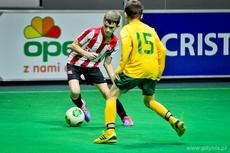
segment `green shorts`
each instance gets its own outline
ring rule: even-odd
[[[154,94],[155,93],[155,89],[157,82],[157,80],[148,79],[144,78],[132,78],[127,76],[123,73],[121,73],[120,75],[119,73],[120,79],[120,80],[115,79],[114,81],[116,85],[121,91],[123,93],[125,93],[134,88],[138,86],[142,91],[142,95],[150,96]]]

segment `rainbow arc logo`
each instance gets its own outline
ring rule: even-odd
[[[46,17],[43,19],[39,17],[34,17],[31,22],[31,25],[29,25],[24,29],[24,33],[25,37],[29,39],[34,38],[44,37],[57,38],[60,36],[61,32],[60,28],[58,26],[54,25],[54,20],[50,17]]]

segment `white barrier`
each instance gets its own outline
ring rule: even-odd
[[[67,78],[65,67],[67,60],[67,55],[70,49],[69,46],[77,37],[81,33],[87,28],[92,27],[103,26],[103,16],[108,11],[0,11],[2,13],[0,17],[0,76],[3,81],[15,81],[38,80],[66,80]],[[113,61],[114,70],[118,65],[120,56],[118,52]],[[107,79],[108,76],[102,65],[99,66]],[[119,29],[117,29],[115,33],[119,38]]]

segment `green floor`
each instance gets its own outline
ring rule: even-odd
[[[210,152],[214,153],[223,152],[230,152],[230,106],[230,86],[188,86],[178,87],[167,86],[163,87],[158,87],[156,93],[156,99],[167,107],[175,116],[179,117],[184,114],[183,120],[187,128],[186,132],[182,137],[178,137],[176,133],[167,122],[162,119],[156,114],[144,106],[142,102],[141,90],[135,89],[124,95],[120,98],[127,112],[132,118],[134,122],[134,126],[130,127],[124,127],[118,116],[116,123],[116,131],[119,141],[115,144],[94,144],[93,140],[99,136],[104,128],[104,111],[105,101],[99,92],[94,88],[83,88],[82,91],[83,98],[87,101],[87,105],[92,117],[89,123],[84,122],[80,127],[69,127],[66,123],[64,118],[66,110],[73,106],[69,98],[69,88],[37,88],[19,89],[15,90],[11,89],[0,89],[0,108],[1,112],[0,119],[0,153],[87,153],[116,152],[121,153],[125,152],[130,153],[140,153],[144,152],[149,153],[161,153]]]

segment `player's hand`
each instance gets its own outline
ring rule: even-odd
[[[160,81],[161,78],[159,77],[157,77],[157,81]]]
[[[88,54],[86,55],[89,60],[93,60],[97,58],[98,54],[93,52],[88,52]]]
[[[119,74],[120,73],[116,72],[114,74],[114,79],[120,80]]]

